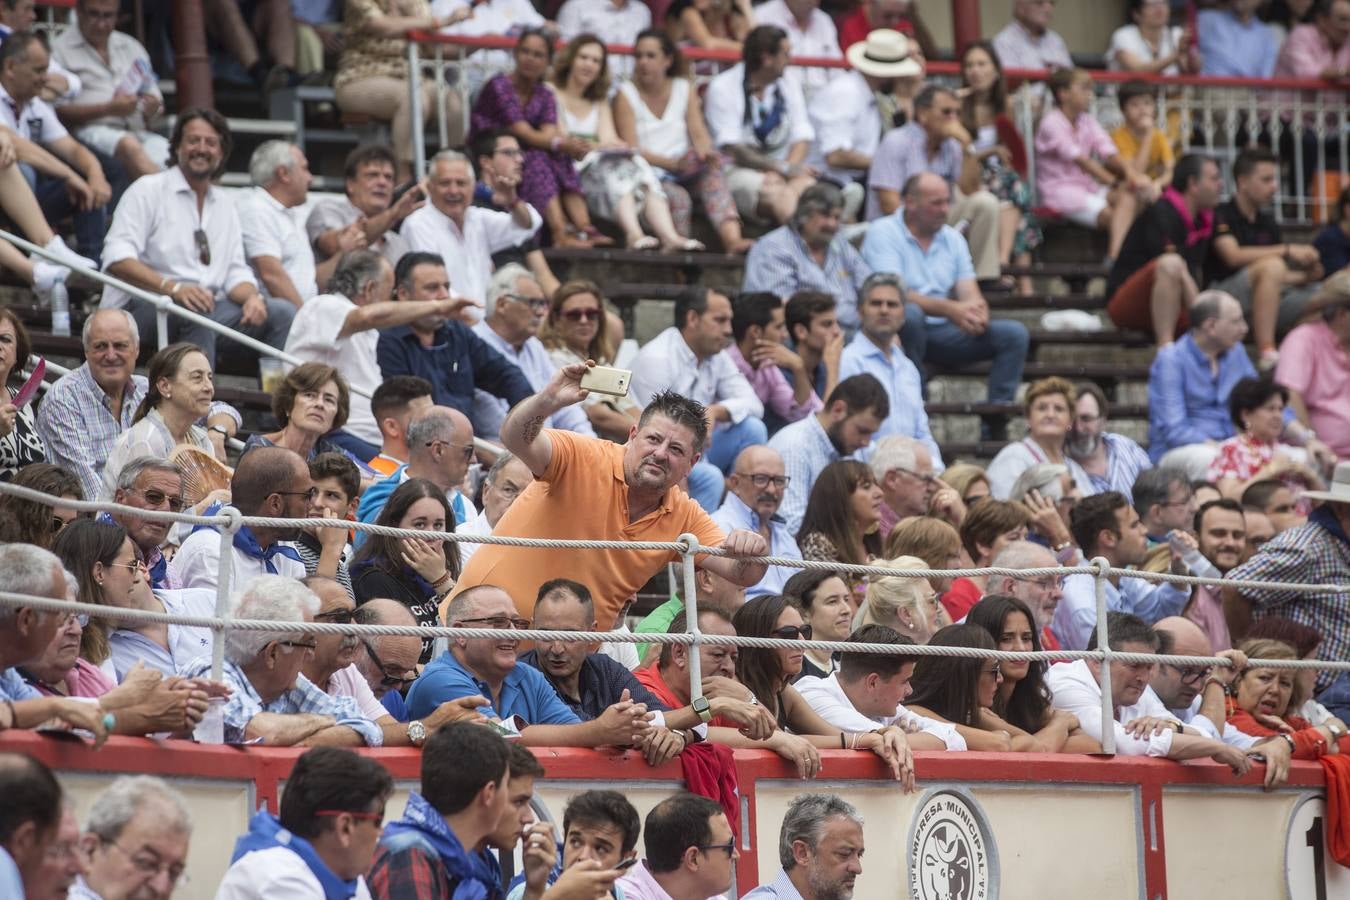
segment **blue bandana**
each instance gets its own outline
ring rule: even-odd
[[[249,831],[237,840],[231,860],[232,864],[248,853],[280,846],[289,849],[303,861],[320,884],[324,892],[325,900],[349,900],[356,894],[359,879],[343,880],[326,865],[309,842],[285,829],[271,813],[263,810],[256,813],[250,821]]]
[[[279,574],[272,560],[277,555],[283,556],[303,565],[303,561],[296,550],[292,547],[275,542],[265,550],[259,544],[252,530],[247,526],[241,526],[234,535],[232,541],[233,547],[248,556],[262,561],[268,574]],[[203,516],[215,516],[225,504],[215,503],[202,512]],[[197,525],[192,530],[192,534],[204,530],[219,531],[215,526]]]
[[[382,842],[403,834],[414,833],[437,853],[451,880],[457,882],[452,900],[494,900],[501,896],[501,877],[497,862],[489,854],[469,853],[446,823],[443,816],[436,810],[417,792],[411,792],[403,818],[386,825]]]

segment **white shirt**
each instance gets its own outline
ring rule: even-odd
[[[463,231],[445,214],[429,202],[404,220],[400,232],[411,250],[435,253],[443,257],[455,294],[483,301],[493,270],[491,254],[520,244],[532,237],[542,224],[539,213],[526,203],[530,216],[530,226],[524,229],[517,226],[511,213],[470,206],[465,212]],[[471,315],[482,316],[476,308],[469,308]]]
[[[433,0],[431,7],[432,14],[444,18],[463,6],[472,9],[471,17],[455,24],[443,27],[440,33],[470,36],[499,36],[511,33],[513,29],[531,28],[543,25],[546,20],[528,0],[484,0],[473,4],[466,0]]]
[[[485,510],[478,512],[474,517],[457,525],[455,529],[456,534],[479,536],[490,536],[493,528],[488,523]],[[459,551],[461,563],[461,568],[466,565],[471,557],[484,544],[461,542],[456,545]]]
[[[120,683],[138,660],[160,671],[166,677],[172,676],[195,659],[212,655],[214,635],[208,628],[170,623],[167,627],[167,649],[138,632],[119,628],[109,633],[110,657],[115,669],[115,680]],[[172,615],[216,617],[216,591],[203,589],[155,590],[155,596],[161,603],[165,612]]]
[[[77,76],[73,81],[73,93],[62,99],[66,102],[77,101],[81,104],[107,103],[118,93],[154,96],[162,102],[163,97],[150,64],[148,52],[136,39],[125,33],[114,30],[107,39],[107,62],[85,39],[78,28],[73,25],[66,28],[51,41],[53,72],[58,64]],[[138,111],[126,116],[103,116],[87,121],[85,125],[99,124],[125,129],[139,129],[147,127],[142,114]]]
[[[775,159],[785,159],[792,144],[803,141],[814,141],[815,137],[801,89],[794,78],[781,78],[766,88],[763,101],[754,101],[750,119],[745,118],[744,63],[740,63],[712,78],[706,90],[704,112],[715,147],[748,145]],[[780,92],[786,104],[784,119],[762,143],[754,134],[754,126],[774,105]]]
[[[306,234],[312,246],[324,232],[347,227],[366,215],[352,204],[349,198],[343,196],[323,198],[314,203],[305,224]],[[394,266],[409,249],[407,242],[398,232],[391,229],[384,232],[379,239],[368,244],[368,249],[380,253]]]
[[[350,697],[356,701],[362,715],[374,722],[391,714],[375,697],[365,677],[355,663],[339,670],[332,675],[328,684],[322,688],[331,696],[343,696]]]
[[[1184,724],[1195,729],[1203,736],[1213,740],[1220,740],[1245,751],[1249,749],[1262,739],[1246,734],[1225,721],[1221,735],[1210,718],[1199,713],[1202,699],[1202,695],[1197,695],[1189,708],[1182,710],[1169,709],[1168,712]],[[1150,686],[1145,693],[1156,695]]]
[[[788,35],[793,57],[844,59],[836,27],[829,15],[818,8],[811,8],[808,26],[802,29],[784,0],[769,0],[754,7],[754,16],[756,25],[770,25],[782,28]],[[839,76],[842,70],[825,68],[792,66],[786,71],[798,81],[809,98]]]
[[[655,154],[677,158],[682,157],[690,147],[687,116],[690,85],[688,79],[677,77],[671,81],[671,94],[659,119],[643,100],[632,81],[624,80],[619,83],[618,90],[626,98],[634,113],[638,146],[642,149]]]
[[[383,382],[377,359],[378,330],[372,329],[358,331],[340,339],[339,335],[349,313],[357,308],[347,297],[336,294],[321,294],[310,299],[297,311],[285,345],[285,352],[306,361],[321,362],[332,366],[343,374],[351,388],[349,414],[344,430],[373,445],[381,446],[383,439],[370,407],[369,395]]]
[[[252,265],[254,258],[266,256],[278,259],[304,302],[318,294],[315,258],[297,209],[288,208],[262,187],[255,187],[238,195],[237,205],[242,227],[245,255]],[[264,295],[271,296],[260,276],[257,283]]]
[[[968,746],[953,724],[940,722],[911,712],[901,705],[897,705],[895,716],[867,717],[857,710],[838,681],[838,673],[833,673],[825,678],[810,676],[802,677],[793,684],[801,696],[822,719],[832,726],[845,731],[865,732],[892,725],[898,725],[908,732],[916,730],[932,735],[943,741],[948,751],[966,751]]]
[[[173,281],[196,283],[219,297],[242,284],[257,285],[244,256],[241,224],[234,203],[214,184],[207,191],[199,214],[196,195],[177,166],[163,171],[136,179],[124,193],[115,210],[106,238],[102,258],[104,272],[120,260],[136,259]],[[104,309],[126,307],[129,295],[111,286],[104,288],[101,305]],[[203,229],[210,251],[210,263],[202,264],[194,234]]]
[[[319,881],[300,857],[284,845],[248,853],[230,866],[215,894],[215,900],[268,900],[285,897],[289,900],[325,900],[325,893]],[[354,900],[370,900],[370,894],[363,877],[359,877]]]
[[[763,417],[763,406],[753,389],[724,350],[702,360],[698,359],[677,328],[670,326],[642,347],[632,365],[633,375],[630,385],[631,394],[639,405],[646,408],[655,394],[663,390],[670,390],[705,405],[720,404],[726,408],[732,422],[738,424],[747,417]]]
[[[210,528],[190,534],[168,565],[184,588],[201,588],[215,591],[221,564],[220,554],[221,534]],[[229,564],[231,568],[230,588],[232,592],[239,592],[247,582],[260,575],[269,574],[263,560],[253,558],[231,546]],[[277,574],[301,581],[307,574],[303,563],[278,554],[271,559]]]
[[[1183,30],[1181,26],[1168,26],[1163,29],[1162,39],[1156,53],[1144,39],[1137,24],[1129,24],[1116,29],[1112,34],[1110,44],[1106,53],[1106,61],[1110,70],[1122,70],[1126,68],[1119,55],[1123,50],[1148,61],[1153,61],[1169,55],[1176,49],[1180,41]],[[1164,75],[1180,75],[1180,67],[1175,63],[1156,73]]]
[[[813,144],[809,161],[836,179],[846,183],[866,175],[865,169],[848,169],[829,166],[825,161],[826,155],[837,150],[850,150],[870,158],[875,155],[882,136],[881,120],[874,92],[860,73],[849,69],[814,94],[809,103],[810,122],[819,140]]]
[[[1,84],[0,86],[0,122],[20,136],[37,144],[44,145],[67,135],[67,130],[59,120],[53,107],[38,96],[19,106]]]
[[[609,0],[567,0],[560,9],[557,16],[557,23],[563,39],[570,40],[583,32],[592,34],[608,45],[633,45],[641,31],[652,26],[651,10],[641,0],[627,0],[620,6]]]
[[[518,348],[510,344],[484,320],[473,326],[473,331],[489,345],[518,367],[536,392],[543,390],[552,378],[558,367],[540,340],[534,336],[527,338]],[[497,435],[509,409],[506,401],[482,390],[475,389],[474,404],[474,425],[479,433]],[[581,404],[574,404],[553,414],[546,419],[545,427],[562,429],[593,437],[595,433]]]
[[[1058,663],[1050,667],[1046,676],[1046,683],[1053,695],[1054,708],[1068,711],[1076,715],[1084,732],[1098,741],[1102,741],[1101,692],[1097,680],[1083,659],[1067,663]],[[1136,705],[1118,710],[1113,724],[1117,753],[1121,755],[1164,757],[1170,753],[1173,733],[1170,729],[1144,739],[1137,739],[1127,733],[1122,724],[1144,716],[1171,718],[1170,714],[1151,690],[1146,689]]]

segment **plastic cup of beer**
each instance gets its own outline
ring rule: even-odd
[[[280,387],[285,375],[283,362],[275,358],[264,356],[259,360],[260,380],[262,391],[268,394],[275,394]]]

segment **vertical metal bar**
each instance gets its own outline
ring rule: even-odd
[[[165,348],[169,345],[169,319],[168,302],[156,307],[156,320],[157,350]]]
[[[690,701],[701,696],[701,675],[700,640],[701,634],[699,630],[695,576],[695,560],[692,548],[698,546],[698,538],[689,532],[680,536],[679,541],[684,543],[688,549],[682,552],[681,562],[683,578],[682,596],[686,619],[687,631],[695,640],[688,648],[688,664],[690,683]]]
[[[448,88],[445,79],[445,59],[442,45],[437,45],[435,52],[435,93],[434,98],[438,140],[438,149],[449,149],[448,123],[445,113],[445,100]]]
[[[408,40],[409,89],[413,153],[413,177],[418,180],[423,176],[425,168],[424,125],[421,113],[422,107],[421,97],[419,48],[416,41]]]
[[[1114,733],[1114,720],[1109,639],[1107,619],[1108,612],[1106,598],[1106,572],[1110,565],[1104,557],[1097,557],[1092,560],[1091,565],[1098,570],[1094,576],[1097,612],[1097,647],[1106,656],[1100,661],[1099,684],[1102,695],[1101,723],[1102,731],[1101,743],[1103,752],[1110,755],[1116,752]]]
[[[232,576],[233,542],[234,535],[240,526],[240,514],[232,507],[225,507],[220,512],[230,516],[230,521],[220,529],[221,542],[219,554],[215,616],[220,623],[212,628],[214,632],[212,654],[212,680],[221,681],[223,676],[224,645],[229,629],[229,621],[231,614],[230,593]]]

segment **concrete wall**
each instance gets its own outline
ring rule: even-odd
[[[1105,52],[1113,30],[1126,21],[1126,0],[1058,0],[1051,26],[1063,36],[1072,54],[1101,54]],[[949,48],[953,46],[951,0],[917,0],[923,19],[928,25],[940,47]],[[981,32],[984,37],[991,37],[1011,19],[1012,0],[980,0]]]

